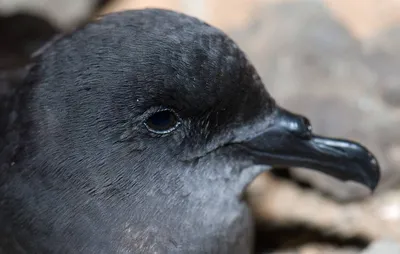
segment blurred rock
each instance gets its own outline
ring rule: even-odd
[[[87,0],[83,1],[79,0],[66,1],[62,0],[55,0],[51,1],[45,0],[0,0],[0,32],[1,36],[0,45],[0,71],[22,67],[28,64],[33,54],[48,42],[55,36],[60,33],[72,31],[78,26],[83,24],[87,21],[92,18],[93,14],[111,0]]]
[[[257,220],[258,229],[257,246],[259,250],[267,250],[272,242],[273,249],[286,250],[292,248],[299,250],[301,246],[315,243],[326,244],[342,248],[348,248],[365,249],[369,243],[385,239],[391,239],[400,243],[400,194],[399,190],[386,192],[375,196],[374,198],[348,204],[340,204],[329,199],[310,189],[302,189],[291,181],[279,179],[267,174],[262,174],[248,191],[247,200]],[[296,227],[303,226],[302,231],[293,231]],[[319,234],[315,234],[309,229],[316,230]],[[329,252],[316,252],[320,253],[331,253]]]
[[[391,89],[388,94],[395,96],[393,90],[400,87],[384,80],[385,74],[390,68],[394,73],[400,59],[390,54],[377,53],[359,41],[336,19],[322,1],[303,0],[263,6],[254,14],[254,21],[245,29],[234,31],[230,34],[245,51],[258,69],[268,89],[279,103],[295,112],[308,116],[312,122],[314,131],[318,134],[347,138],[363,143],[378,157],[382,170],[382,180],[376,192],[381,192],[397,186],[400,182],[400,133],[397,127],[400,123],[400,114],[393,101],[389,103],[383,99],[382,89]],[[341,201],[350,201],[366,197],[370,193],[367,189],[354,183],[344,183],[324,174],[304,169],[294,169],[290,171],[293,177],[306,182]]]
[[[384,240],[382,240],[374,242],[364,251],[360,254],[400,254],[400,245],[398,242],[386,239]]]
[[[360,251],[352,248],[339,248],[336,246],[332,246],[320,244],[307,244],[309,245],[302,246],[299,248],[295,250],[291,250],[274,252],[273,254],[360,254]]]
[[[4,70],[21,67],[22,66],[29,62],[32,54],[44,45],[56,34],[60,32],[54,27],[43,19],[27,15],[19,14],[11,17],[0,17],[0,33],[2,38],[0,41],[0,70]]]
[[[7,17],[20,14],[24,14],[42,18],[61,30],[69,30],[73,29],[86,21],[98,8],[103,6],[109,0],[67,0],[69,1],[61,0],[0,0],[0,16]]]
[[[379,33],[374,37],[365,43],[368,50],[368,63],[372,68],[378,72],[377,85],[381,95],[382,100],[388,105],[396,109],[400,108],[400,75],[399,71],[400,61],[400,26],[398,27],[393,27]]]

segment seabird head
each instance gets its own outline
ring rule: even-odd
[[[0,188],[2,200],[15,200],[7,206],[21,213],[23,221],[43,236],[34,243],[24,242],[27,249],[46,245],[46,235],[52,239],[52,249],[56,250],[55,242],[65,247],[60,238],[72,241],[67,248],[89,251],[113,251],[117,245],[120,251],[161,250],[173,245],[190,252],[203,245],[203,250],[228,250],[228,245],[238,244],[241,237],[247,241],[250,230],[246,220],[239,220],[243,211],[241,196],[247,185],[260,173],[274,166],[293,166],[314,169],[344,180],[353,180],[374,189],[379,181],[379,165],[368,149],[352,141],[332,139],[314,135],[307,118],[290,112],[279,106],[269,94],[255,69],[235,43],[219,30],[191,17],[170,11],[153,9],[110,14],[57,41],[39,57],[27,80],[32,89],[28,92],[26,103],[30,121],[25,151],[16,162],[8,185]],[[29,228],[18,233],[22,239],[29,239]],[[207,247],[203,242],[214,243],[217,247]],[[223,240],[227,246],[217,245]]]

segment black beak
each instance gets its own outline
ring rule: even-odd
[[[307,118],[287,111],[281,108],[277,108],[273,115],[273,119],[271,123],[264,133],[242,144],[254,159],[256,163],[265,164],[275,167],[302,167],[317,170],[345,181],[351,180],[367,186],[372,190],[375,189],[380,179],[380,170],[378,162],[375,158],[366,148],[359,144],[351,141],[323,137],[314,135],[311,130],[311,126]]]

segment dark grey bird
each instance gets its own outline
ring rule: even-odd
[[[374,189],[381,177],[378,163],[372,154],[360,144],[349,141],[315,136],[306,118],[288,111],[279,106],[269,94],[255,69],[235,43],[221,31],[195,18],[171,11],[156,9],[144,9],[107,15],[54,42],[36,60],[23,84],[1,98],[0,253],[194,253],[253,253],[254,222],[243,195],[246,186],[259,174],[275,166],[300,166],[320,171],[346,181],[353,180]]]

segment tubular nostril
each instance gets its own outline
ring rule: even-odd
[[[304,129],[303,132],[304,132],[306,136],[311,137],[312,133],[312,126],[308,118],[304,117],[300,117],[302,118],[302,124]]]
[[[304,117],[300,116],[302,117],[297,117],[297,119],[292,119],[294,120],[293,123],[296,127],[297,128],[292,130],[294,134],[295,134],[302,138],[308,139],[312,137],[312,131],[311,133],[312,128],[310,123],[308,119]]]
[[[308,139],[312,137],[312,127],[310,122],[309,119],[303,116],[295,114],[285,110],[281,109],[280,110],[276,122],[279,126],[283,127],[288,130],[295,135],[299,136],[300,137]]]

